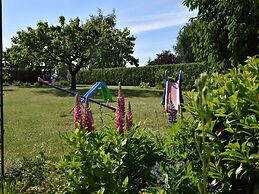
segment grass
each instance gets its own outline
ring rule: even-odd
[[[5,137],[5,162],[8,167],[14,162],[25,156],[34,156],[43,151],[54,160],[59,159],[64,152],[62,148],[62,143],[60,137],[60,133],[73,131],[73,114],[71,111],[74,104],[74,96],[62,92],[49,87],[33,88],[25,88],[10,86],[4,88],[4,115]],[[133,115],[135,124],[141,122],[141,127],[148,128],[153,131],[160,131],[167,126],[167,117],[160,103],[162,94],[162,90],[152,89],[143,89],[136,87],[124,86],[123,91],[126,102],[130,101],[132,106]],[[101,128],[103,125],[113,127],[115,114],[110,110],[105,108],[101,108],[93,103],[90,104],[93,114],[96,128]],[[117,92],[117,86],[109,86],[109,88],[114,100],[116,100]],[[83,94],[92,86],[84,86],[82,85],[78,87],[78,93]],[[100,90],[94,96],[95,99],[105,103],[101,98]],[[109,105],[116,106],[116,102],[111,102]]]

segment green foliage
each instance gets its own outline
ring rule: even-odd
[[[233,67],[240,63],[243,63],[247,56],[252,56],[259,53],[259,42],[258,35],[259,23],[258,0],[248,0],[244,1],[240,0],[230,0],[226,1],[214,0],[215,1],[207,0],[184,0],[183,3],[191,10],[198,10],[198,15],[191,20],[191,27],[189,33],[192,38],[192,50],[195,55],[196,61],[207,61],[211,68],[225,70],[226,68]]]
[[[245,66],[239,66],[238,69],[231,69],[228,74],[222,75],[215,73],[211,74],[209,77],[198,84],[202,92],[200,97],[195,97],[194,92],[191,93],[190,104],[185,108],[191,112],[197,122],[197,128],[196,133],[202,132],[202,137],[196,139],[201,142],[196,144],[201,147],[200,154],[206,165],[209,163],[210,169],[208,169],[209,179],[214,180],[214,188],[221,192],[242,190],[239,185],[242,181],[243,188],[246,193],[252,193],[256,182],[258,182],[259,174],[258,149],[259,151],[259,132],[258,117],[259,101],[258,97],[259,81],[258,77],[259,73],[259,58],[258,57],[249,57]]]
[[[16,183],[5,180],[1,180],[4,182],[0,182],[0,191],[2,191],[2,186],[3,188],[3,194],[16,194],[15,189],[15,184]]]
[[[15,164],[13,164],[11,168],[7,169],[6,174],[6,178],[10,183],[10,187],[14,191],[18,193],[43,193],[47,192],[50,187],[52,183],[52,179],[51,175],[53,170],[55,169],[53,165],[52,164],[43,153],[38,154],[35,158],[24,158]]]
[[[68,87],[69,86],[69,82],[65,80],[60,80],[58,82],[57,80],[54,84],[57,86],[62,87]]]
[[[82,67],[93,68],[120,67],[125,67],[127,62],[135,66],[139,61],[132,56],[133,52],[135,37],[130,35],[130,31],[126,28],[121,30],[115,28],[115,13],[106,16],[105,17],[99,9],[99,15],[90,17],[85,23],[81,22],[79,18],[72,19],[66,23],[65,18],[66,17],[60,16],[58,25],[54,26],[42,21],[38,22],[35,29],[28,27],[27,30],[18,31],[16,36],[12,37],[12,47],[7,49],[5,53],[5,61],[10,64],[18,64],[21,66],[34,68],[38,66],[46,65],[45,68],[50,69],[54,68],[59,69],[65,66],[71,75],[71,88],[76,90],[76,75]]]
[[[17,86],[22,86],[23,83],[19,81],[13,81],[12,85]]]
[[[195,62],[195,57],[192,50],[192,40],[193,42],[191,35],[191,24],[188,24],[182,28],[179,32],[178,37],[177,35],[176,45],[173,46],[174,49],[181,62],[187,63],[194,62]]]
[[[149,82],[145,83],[147,82],[141,82],[139,86],[141,88],[150,88]]]
[[[122,85],[139,86],[141,82],[149,83],[150,86],[160,85],[164,80],[164,71],[167,70],[169,71],[169,75],[177,79],[180,69],[184,70],[183,71],[183,79],[182,86],[184,90],[189,90],[193,88],[195,79],[199,76],[200,73],[206,70],[205,64],[198,63],[186,64],[164,65],[149,66],[130,68],[113,68],[103,69],[85,70],[78,73],[77,79],[77,83],[88,84],[93,84],[96,82],[105,82],[109,85],[117,85],[118,81],[122,83]]]
[[[148,184],[152,183],[151,170],[155,163],[164,159],[162,149],[157,146],[155,141],[148,135],[144,133],[139,129],[133,128],[124,132],[123,134],[119,134],[116,130],[106,128],[102,130],[96,130],[90,133],[83,131],[78,131],[64,136],[66,144],[66,148],[67,153],[63,159],[58,165],[58,169],[60,182],[57,191],[64,193],[94,193],[98,192],[111,193],[136,193],[147,187]]]
[[[153,193],[157,192],[168,193],[198,193],[198,189],[197,185],[200,178],[199,171],[200,167],[199,160],[195,144],[194,133],[193,128],[194,124],[188,120],[179,120],[179,121],[167,129],[166,132],[163,144],[161,146],[163,147],[166,154],[166,159],[157,166],[153,168],[153,174],[157,179],[157,183],[159,187],[150,187],[149,192]]]

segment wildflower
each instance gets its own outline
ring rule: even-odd
[[[153,171],[160,171],[160,166],[157,165],[153,167]]]
[[[124,96],[122,92],[121,83],[119,82],[118,97],[118,98],[120,102],[120,106],[122,114],[123,119],[125,116],[125,100]]]
[[[152,168],[154,169],[151,171],[151,175],[152,173],[155,177],[159,177],[160,170],[160,166],[156,165]]]
[[[120,104],[121,102],[119,98],[118,96],[117,101],[117,106],[115,114],[116,119],[115,117],[115,126],[119,133],[122,133],[124,130],[124,118],[122,113]]]
[[[95,128],[93,126],[93,121],[92,114],[89,104],[88,99],[86,99],[86,101],[84,109],[85,113],[84,111],[83,127],[84,128],[89,131],[93,131]]]
[[[74,117],[74,127],[76,130],[77,126],[78,121],[81,127],[82,118],[81,105],[80,101],[80,97],[77,93],[76,98],[75,105],[73,109]]]
[[[130,101],[128,104],[128,108],[126,112],[126,129],[128,129],[132,127],[133,123],[133,119],[132,115]]]
[[[165,183],[163,179],[158,179],[157,182],[158,186],[162,187]]]

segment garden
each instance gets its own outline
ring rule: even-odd
[[[68,18],[60,16],[57,23],[38,21],[36,25],[18,30],[11,39],[10,46],[2,52],[1,79],[1,142],[4,134],[4,144],[1,144],[1,157],[5,157],[1,164],[1,192],[14,194],[19,193],[118,194],[124,193],[157,194],[220,194],[259,194],[259,46],[258,0],[244,1],[235,0],[223,1],[197,0],[183,0],[182,4],[186,6],[190,12],[197,12],[196,16],[189,19],[179,31],[172,51],[164,50],[153,59],[149,59],[145,67],[134,54],[136,35],[132,34],[129,27],[117,28],[115,10],[105,16],[100,8],[95,15],[90,15],[88,19]],[[152,6],[152,15],[146,15],[141,19],[165,17],[171,15],[172,10],[156,16]],[[156,44],[151,40],[152,44],[141,46],[150,48]],[[170,30],[171,25],[160,29]],[[164,22],[155,22],[156,25]]]
[[[82,105],[79,96],[75,97],[56,90],[35,84],[34,86],[4,86],[4,95],[7,104],[5,109],[6,119],[6,155],[7,163],[5,188],[7,193],[177,193],[259,193],[259,157],[258,90],[259,58],[255,57],[249,57],[245,64],[229,70],[224,74],[203,72],[196,80],[194,90],[184,91],[184,102],[181,106],[183,114],[178,114],[175,122],[168,122],[168,117],[160,103],[162,93],[161,89],[124,86],[120,88],[113,86],[109,87],[114,100],[110,105],[116,107],[116,113],[88,101]],[[77,92],[82,95],[86,89],[86,86],[79,85]],[[100,100],[101,96],[98,92],[94,99]]]

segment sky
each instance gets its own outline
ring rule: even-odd
[[[128,27],[132,35],[136,37],[134,52],[134,56],[139,59],[140,66],[145,65],[149,59],[154,59],[158,53],[160,53],[164,50],[169,50],[173,51],[172,47],[176,42],[176,38],[180,29],[187,23],[189,19],[197,14],[196,12],[189,12],[187,7],[182,4],[182,0],[3,0],[3,47],[6,48],[11,46],[11,37],[15,36],[17,31],[24,30],[29,26],[31,27],[35,27],[38,21],[43,21],[53,25],[58,24],[58,19],[60,15],[64,16],[67,20],[71,18],[79,17],[81,21],[86,21],[89,17],[89,15],[96,15],[98,8],[102,10],[104,15],[111,14],[114,8],[115,11],[117,21],[116,28],[122,29]]]

